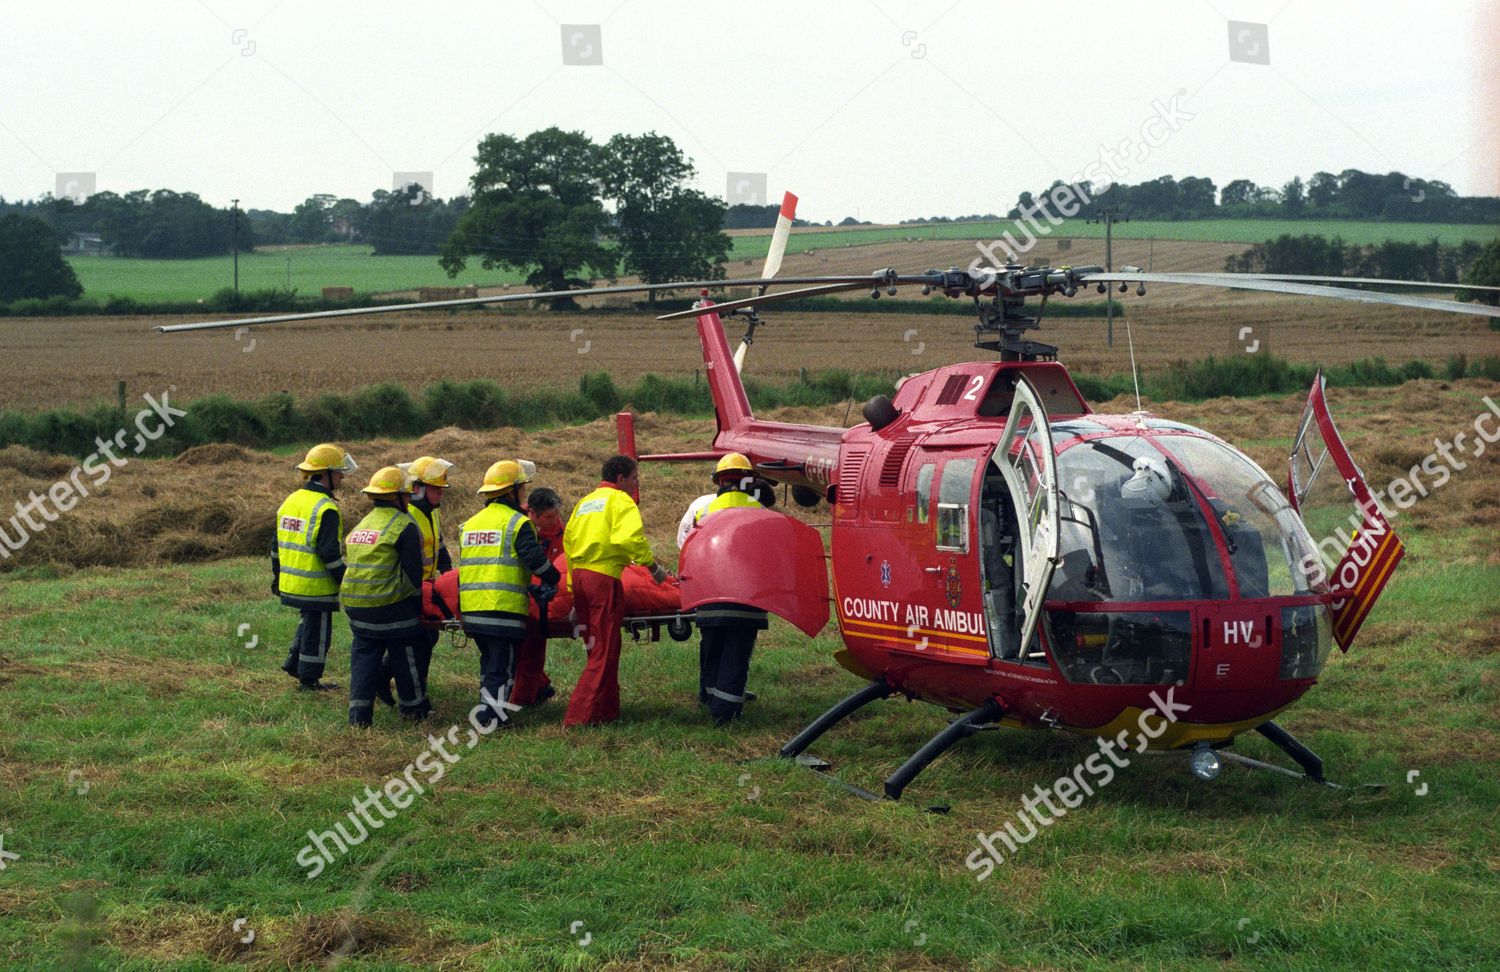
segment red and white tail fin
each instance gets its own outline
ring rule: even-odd
[[[775,228],[773,232],[761,278],[769,279],[775,276],[781,265],[796,210],[797,197],[789,191],[784,194]],[[748,332],[735,352],[733,360],[736,371],[742,370],[744,361],[750,342],[750,335]],[[763,294],[767,288],[763,285],[759,291]]]

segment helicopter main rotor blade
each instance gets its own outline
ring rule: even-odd
[[[1500,286],[1476,285],[1471,284],[1402,280],[1390,278],[1373,278],[1330,276],[1251,273],[1242,276],[1258,279],[1314,283],[1374,285],[1400,287],[1500,292]]]
[[[841,283],[827,284],[738,299],[715,304],[708,308],[697,308],[660,315],[656,319],[660,321],[674,320],[699,316],[708,311],[718,313],[748,306],[759,306],[791,299],[870,288],[872,281],[868,279],[855,283]]]
[[[1160,283],[1246,289],[1306,296],[1323,297],[1366,303],[1389,305],[1500,318],[1500,307],[1337,287],[1266,279],[1234,274],[1127,272],[1108,272],[1083,275],[1079,281],[1083,283]]]
[[[805,284],[843,282],[859,286],[868,286],[880,280],[869,276],[843,275],[773,279],[762,278],[675,282],[655,284],[637,284],[574,290],[531,292],[491,296],[306,312],[218,321],[209,321],[155,326],[154,330],[160,333],[172,333],[265,325],[406,311],[442,309],[568,297],[572,298],[657,291],[767,285],[774,283]]]

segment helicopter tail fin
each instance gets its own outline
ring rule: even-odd
[[[697,326],[709,388],[715,408],[719,433],[742,430],[750,424],[753,416],[744,387],[734,361],[718,314],[713,311],[711,302],[705,299],[697,305],[705,310],[697,318]]]

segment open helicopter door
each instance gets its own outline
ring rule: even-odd
[[[1016,376],[1015,393],[1003,437],[992,458],[1005,480],[1019,533],[1014,548],[1020,560],[1014,591],[1015,617],[1018,639],[1012,647],[1006,643],[1013,633],[991,632],[992,651],[1001,657],[1028,656],[1059,553],[1059,512],[1054,447],[1046,411],[1034,386],[1022,375]],[[987,619],[994,617],[987,595]],[[995,585],[991,579],[989,585],[993,594]]]
[[[1321,372],[1316,377],[1303,412],[1290,460],[1288,497],[1314,540],[1315,552],[1304,567],[1310,577],[1327,579],[1334,638],[1345,653],[1404,553],[1404,546],[1392,530],[1333,424],[1325,399],[1325,380]]]
[[[684,610],[716,603],[746,604],[780,616],[812,638],[828,624],[830,608],[827,560],[821,535],[816,529],[788,515],[758,507],[721,510],[692,530],[683,546],[680,559],[681,605]]]

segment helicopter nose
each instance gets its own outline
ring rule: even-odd
[[[1247,608],[1243,605],[1221,604],[1201,609],[1196,636],[1196,661],[1193,689],[1200,692],[1235,691],[1268,687],[1275,682],[1280,668],[1281,654],[1275,612],[1265,607]]]

